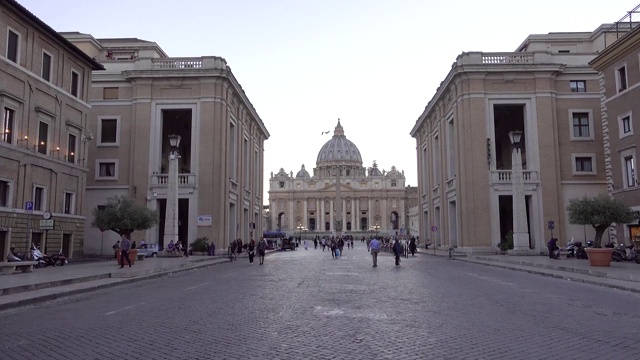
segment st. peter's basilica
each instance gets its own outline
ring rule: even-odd
[[[269,191],[269,208],[266,226],[268,230],[279,231],[298,236],[303,232],[305,236],[345,235],[366,236],[376,233],[387,236],[407,235],[409,224],[409,207],[417,206],[417,188],[405,186],[404,171],[398,171],[393,165],[389,171],[379,169],[375,161],[370,168],[364,168],[360,152],[354,143],[346,138],[339,119],[332,138],[323,145],[318,154],[315,167],[311,175],[303,165],[294,177],[292,172],[288,173],[282,168],[275,174],[271,172]]]

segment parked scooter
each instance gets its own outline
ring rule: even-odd
[[[634,245],[630,245],[626,246],[623,244],[619,244],[613,247],[614,251],[612,255],[612,260],[619,262],[624,261],[634,261],[638,264],[640,264],[640,253],[638,253]]]
[[[63,251],[61,251],[56,254],[54,254],[51,258],[54,264],[54,266],[64,266],[67,262],[66,258],[62,252]]]
[[[566,245],[565,252],[567,253],[566,257],[569,258],[586,259],[588,258],[581,241],[576,241],[572,238],[570,242]]]

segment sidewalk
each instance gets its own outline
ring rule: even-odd
[[[588,260],[570,259],[552,259],[544,255],[533,256],[487,255],[469,255],[454,252],[453,259],[482,265],[491,266],[545,276],[585,283],[628,291],[640,293],[640,265],[633,262],[612,262],[610,267],[596,267],[590,266]],[[419,249],[420,253],[434,256],[449,257],[447,250]]]
[[[231,262],[224,254],[216,256],[159,257],[136,261],[130,269],[127,265],[120,270],[115,259],[77,262],[68,264],[62,267],[48,267],[40,269],[35,269],[29,273],[20,273],[9,275],[0,275],[0,310],[31,304],[37,302],[50,300],[65,296],[87,292],[174,273]],[[238,260],[246,258],[246,254],[242,254]],[[267,255],[272,251],[267,251]]]

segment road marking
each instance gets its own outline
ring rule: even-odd
[[[125,307],[121,309],[116,310],[105,313],[105,316],[112,315],[116,313],[130,309],[136,307],[134,306],[143,305],[146,303],[142,302],[142,303],[136,304],[129,306]]]
[[[198,285],[187,288],[184,290],[190,290],[206,285],[210,283],[207,283],[209,282]]]

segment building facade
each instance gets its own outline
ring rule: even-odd
[[[598,72],[601,98],[601,111],[604,145],[604,161],[608,193],[613,197],[620,200],[635,210],[640,212],[640,187],[636,171],[638,151],[637,146],[640,141],[640,126],[635,126],[636,119],[640,116],[640,64],[640,28],[637,23],[631,23],[633,28],[601,52],[590,64]],[[629,243],[640,235],[640,225],[636,221],[632,224],[616,224],[613,231],[609,232],[613,241]],[[619,28],[629,24],[628,20],[620,24],[616,24]]]
[[[517,249],[530,253],[547,251],[545,245],[552,234],[563,243],[573,238],[580,240],[593,237],[594,229],[568,224],[566,207],[571,198],[606,192],[605,162],[600,107],[600,90],[598,74],[587,65],[606,44],[612,42],[608,33],[600,27],[592,32],[531,35],[513,52],[499,53],[468,52],[459,55],[449,72],[411,131],[417,143],[419,178],[420,237],[439,247],[453,247],[465,252],[496,252],[498,243],[513,241]],[[512,143],[509,135],[521,134],[523,140]]]
[[[12,246],[21,252],[27,252],[30,244],[40,245],[42,252],[50,254],[62,251],[69,259],[81,255],[85,239],[84,228],[86,220],[82,210],[85,203],[85,187],[88,170],[87,145],[93,140],[87,131],[90,108],[88,94],[93,70],[102,70],[102,66],[73,45],[17,2],[7,0],[0,2],[0,105],[2,111],[0,142],[0,251],[4,260]]]
[[[272,171],[269,183],[269,210],[268,215],[271,226],[268,230],[283,231],[290,235],[301,236],[322,236],[346,234],[359,237],[371,235],[375,233],[386,236],[406,235],[407,207],[407,197],[416,196],[418,192],[405,189],[405,175],[393,166],[390,171],[380,170],[375,162],[368,170],[362,166],[362,158],[360,152],[354,143],[347,139],[339,120],[332,138],[324,144],[318,154],[316,164],[312,175],[302,166],[295,176],[281,168],[275,175]]]
[[[113,39],[95,39],[90,35],[78,33],[62,33],[65,37],[104,64],[106,72],[95,74],[89,90],[92,109],[89,126],[96,135],[88,161],[87,199],[83,210],[88,214],[112,195],[126,195],[160,213],[160,223],[148,231],[133,233],[134,239],[163,245],[168,192],[169,135],[180,135],[178,173],[178,239],[184,243],[191,243],[197,238],[206,237],[219,249],[226,248],[231,240],[252,238],[254,231],[262,231],[263,156],[265,140],[269,137],[269,133],[225,60],[220,57],[170,58],[156,43],[133,38]],[[108,232],[103,234],[87,225],[86,231],[94,241],[86,243],[85,250],[89,253],[109,252],[118,235]]]

